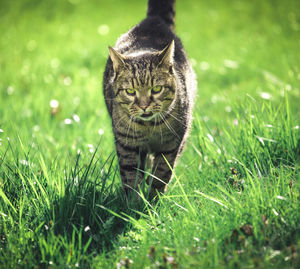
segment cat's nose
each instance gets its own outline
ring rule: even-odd
[[[140,105],[139,107],[143,110],[145,111],[147,109],[148,105]]]

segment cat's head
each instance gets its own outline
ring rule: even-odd
[[[157,52],[142,52],[125,56],[113,49],[109,47],[110,57],[112,61],[115,74],[115,77],[113,85],[115,93],[115,100],[124,110],[130,117],[141,119],[147,121],[159,116],[163,112],[168,112],[176,96],[176,81],[174,73],[173,59],[174,55],[174,41],[173,41],[161,51]]]

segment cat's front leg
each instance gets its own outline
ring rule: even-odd
[[[145,174],[141,171],[144,171],[145,167],[146,153],[142,151],[137,147],[122,144],[120,141],[116,141],[116,148],[119,162],[120,172],[121,177],[124,188],[127,195],[134,190],[138,190],[138,186],[141,184]]]
[[[153,166],[153,170],[152,172],[155,177],[152,177],[152,183],[151,187],[150,196],[152,198],[156,195],[156,191],[162,193],[166,190],[166,186],[169,182],[171,178],[172,174],[172,172],[171,168],[173,169],[176,159],[178,155],[178,148],[173,149],[175,150],[170,151],[160,152],[155,154],[154,162]]]

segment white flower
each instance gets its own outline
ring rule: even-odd
[[[72,124],[72,119],[67,118],[64,120],[64,124],[68,125]]]
[[[54,99],[50,101],[50,107],[53,108],[58,108],[59,106],[59,102],[56,100]]]
[[[80,117],[76,114],[72,114],[74,115],[72,116],[74,120],[74,121],[78,123],[80,121]]]

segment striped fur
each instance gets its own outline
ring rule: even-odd
[[[163,192],[172,175],[169,164],[172,168],[181,152],[186,141],[191,123],[193,102],[196,89],[196,78],[187,58],[180,40],[173,32],[174,14],[174,0],[149,0],[147,18],[128,32],[119,38],[114,48],[109,48],[110,56],[107,62],[104,75],[103,86],[106,104],[112,119],[112,123],[121,176],[125,189],[136,189],[142,183],[147,160],[153,159],[151,165],[153,177],[148,178],[148,182],[152,184],[150,189],[153,197],[157,191]]]

